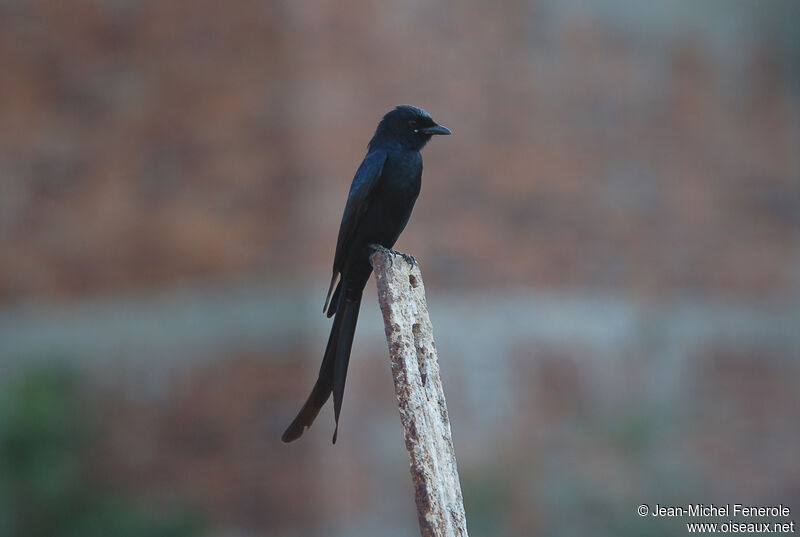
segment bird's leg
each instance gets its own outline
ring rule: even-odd
[[[377,252],[380,252],[386,254],[390,254],[390,263],[393,265],[394,252],[390,249],[388,249],[381,245],[376,243],[374,243],[369,245],[369,248]]]
[[[385,248],[384,246],[377,244],[370,244],[369,247],[374,250],[389,254],[394,257],[395,256],[399,256],[403,258],[406,262],[413,266],[417,264],[416,259],[412,255],[398,251],[399,250]]]
[[[381,245],[376,243],[369,244],[369,248],[373,250],[378,251],[385,253],[393,253],[392,250],[388,249]]]

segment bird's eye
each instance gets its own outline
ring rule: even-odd
[[[410,120],[408,123],[409,127],[414,128],[418,127],[417,126],[417,121],[415,120]]]

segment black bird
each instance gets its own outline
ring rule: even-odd
[[[372,271],[369,261],[372,244],[391,248],[407,224],[421,186],[422,162],[420,151],[433,135],[450,135],[451,131],[435,122],[427,112],[414,106],[402,105],[388,112],[382,119],[368,145],[367,153],[352,181],[339,231],[333,266],[333,274],[323,310],[328,317],[335,316],[317,381],[304,405],[282,436],[284,442],[292,442],[302,435],[306,427],[310,427],[323,405],[333,392],[336,427],[332,439],[335,444],[349,359],[363,290]]]

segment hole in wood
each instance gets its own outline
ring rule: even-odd
[[[410,285],[412,288],[416,288],[418,286],[418,282],[415,276],[413,275],[409,275],[409,281]]]

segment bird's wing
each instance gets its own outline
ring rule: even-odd
[[[346,254],[349,249],[350,243],[358,227],[362,216],[368,207],[371,194],[382,173],[387,156],[384,151],[376,150],[367,154],[356,172],[350,188],[339,231],[336,250],[333,265],[333,274],[326,300],[324,309],[327,310],[328,301],[344,266]]]

